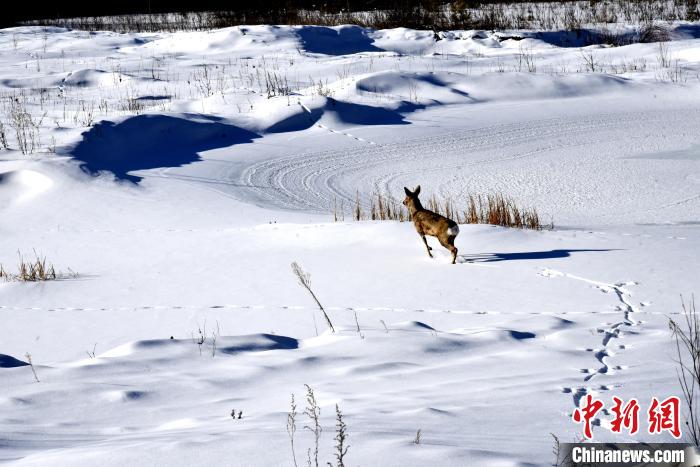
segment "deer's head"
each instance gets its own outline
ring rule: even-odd
[[[421,204],[418,197],[421,189],[420,185],[418,185],[413,192],[404,186],[404,189],[406,196],[403,202],[404,205],[408,207],[410,211],[414,211],[414,210],[422,208]]]

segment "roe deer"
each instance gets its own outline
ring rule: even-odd
[[[455,264],[458,250],[454,245],[454,241],[459,232],[459,228],[456,222],[423,207],[418,197],[420,190],[420,184],[412,193],[408,188],[404,187],[406,195],[403,204],[408,207],[410,213],[417,232],[421,237],[426,247],[429,256],[432,258],[431,248],[428,244],[425,236],[428,235],[434,236],[439,240],[440,244],[452,253],[452,264]]]

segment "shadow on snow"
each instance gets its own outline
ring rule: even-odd
[[[0,368],[12,368],[29,365],[28,363],[17,359],[9,355],[0,354]]]
[[[214,149],[251,142],[260,135],[229,124],[223,123],[218,118],[192,115],[188,118],[160,115],[139,115],[117,123],[105,121],[96,124],[82,135],[82,141],[64,152],[81,162],[81,167],[85,172],[95,175],[105,171],[113,173],[116,179],[138,183],[143,179],[128,172],[158,168],[176,167],[202,160],[198,153]]]
[[[524,252],[502,253],[486,253],[470,255],[458,255],[462,262],[491,262],[521,260],[534,260],[564,258],[570,257],[572,253],[589,252],[597,252],[616,251],[613,249],[573,249],[569,250],[563,249],[557,249],[555,250],[544,251]]]
[[[414,111],[418,106],[413,107],[408,103],[397,111],[384,108],[335,100],[328,97],[325,105],[294,114],[270,126],[266,131],[270,133],[281,133],[306,130],[316,124],[325,114],[342,123],[354,125],[402,125],[409,124],[400,113]]]
[[[381,52],[382,50],[373,45],[373,39],[368,36],[366,29],[356,26],[346,26],[335,28],[316,26],[302,26],[296,32],[301,40],[302,49],[310,53],[315,53],[338,56],[363,52]]]

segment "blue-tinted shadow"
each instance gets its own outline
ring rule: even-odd
[[[458,255],[462,262],[493,262],[504,261],[527,260],[532,260],[553,259],[570,257],[572,253],[593,252],[597,252],[616,251],[613,249],[556,249],[556,250],[525,252],[503,253],[488,253],[469,255]]]
[[[306,52],[337,56],[365,52],[381,52],[382,50],[373,45],[374,40],[367,35],[367,30],[357,26],[344,26],[336,29],[327,27],[315,26],[302,26],[296,31],[301,40],[302,47]]]
[[[60,151],[81,162],[81,167],[85,172],[95,175],[105,171],[113,173],[116,179],[135,183],[139,183],[143,178],[129,173],[133,171],[180,166],[201,160],[199,152],[251,142],[260,136],[242,128],[197,115],[196,120],[162,115],[139,115],[117,123],[105,121],[96,124],[88,131],[84,133],[81,141],[74,147]]]

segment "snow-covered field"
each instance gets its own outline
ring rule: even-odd
[[[613,395],[626,400],[679,395],[668,319],[681,311],[679,296],[697,292],[700,253],[700,31],[698,24],[675,24],[670,43],[582,47],[557,33],[454,31],[435,42],[433,33],[402,29],[374,31],[353,27],[238,27],[208,32],[161,34],[90,33],[29,27],[0,30],[0,113],[9,149],[0,149],[0,265],[14,273],[19,256],[45,255],[62,280],[33,283],[0,281],[0,460],[15,465],[295,465],[286,428],[292,392],[297,402],[296,462],[304,466],[314,436],[304,428],[305,384],[312,386],[321,409],[320,463],[333,462],[336,403],[349,427],[348,466],[547,465],[553,463],[551,432],[564,443],[580,439],[583,430],[570,417],[588,393],[610,404]],[[434,242],[435,259],[429,259],[411,223],[348,220],[357,193],[364,197],[377,190],[402,200],[404,186],[422,185],[424,193],[463,199],[469,194],[502,192],[555,224],[555,230],[525,231],[485,225],[460,225],[458,265]],[[673,441],[671,434],[624,436],[609,431],[610,413],[600,413],[593,429],[595,441]],[[289,265],[296,260],[311,276],[311,286],[337,329],[331,334],[310,295],[297,282]],[[26,111],[33,117],[25,129],[33,154],[21,154],[11,119]],[[345,207],[345,222],[333,222],[333,205]],[[25,363],[29,352],[40,383]]]

